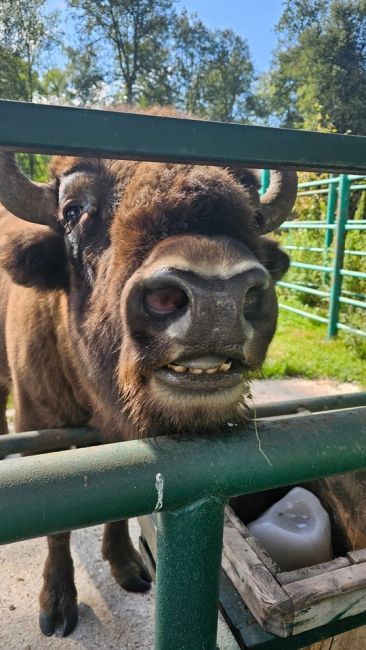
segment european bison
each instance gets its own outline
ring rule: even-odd
[[[101,428],[107,442],[176,431],[209,431],[228,420],[241,420],[248,386],[248,371],[260,367],[276,327],[277,310],[274,283],[288,268],[288,256],[262,235],[277,228],[289,215],[295,199],[297,185],[295,172],[272,171],[269,190],[259,199],[256,173],[238,166],[230,170],[217,167],[62,157],[53,157],[50,167],[52,181],[43,185],[33,183],[19,171],[11,154],[1,153],[0,158],[1,240],[0,367],[1,433],[6,433],[5,408],[7,395],[11,389],[16,407],[16,431],[80,425],[90,422]],[[48,536],[48,552],[40,601],[40,626],[43,633],[52,635],[60,619],[66,636],[76,627],[78,611],[68,533]],[[126,520],[106,525],[102,550],[118,583],[127,590],[142,592],[149,589],[150,579],[141,558],[131,544]]]

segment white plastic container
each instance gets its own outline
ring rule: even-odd
[[[251,534],[259,540],[263,546],[283,571],[289,571],[329,561],[332,557],[330,519],[317,497],[307,490],[300,487],[295,487],[283,498],[271,507],[257,519],[248,525]]]

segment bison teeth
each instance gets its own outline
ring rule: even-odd
[[[231,362],[226,362],[228,363],[223,363],[220,367],[220,371],[227,372],[231,367]]]
[[[168,364],[168,368],[172,369],[173,370],[178,373],[182,373],[187,371],[187,368],[186,368],[182,366],[172,364]]]
[[[220,366],[205,369],[201,368],[187,367],[182,366],[173,364],[174,363],[167,364],[168,368],[178,373],[186,373],[195,375],[206,374],[214,374],[220,372],[227,372],[231,369],[232,361],[221,364]]]

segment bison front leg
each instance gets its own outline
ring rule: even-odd
[[[41,630],[45,635],[50,636],[54,633],[55,629],[58,624],[62,625],[62,635],[67,637],[75,628],[78,620],[77,593],[74,581],[74,572],[73,563],[70,551],[70,532],[52,535],[47,538],[48,546],[48,555],[43,574],[44,582],[40,597],[40,611],[39,622]]]
[[[131,540],[128,529],[128,519],[104,525],[104,531],[102,549],[102,554],[104,559],[109,561],[112,574],[120,586],[129,591],[142,593],[148,591],[151,585],[151,578],[140,554],[134,547]]]

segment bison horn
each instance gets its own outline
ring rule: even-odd
[[[55,188],[52,183],[46,184],[36,183],[32,181],[20,171],[15,160],[14,154],[7,152],[0,152],[0,201],[6,209],[19,218],[33,223],[37,223],[47,225],[52,225],[55,223],[54,218],[57,206]]]
[[[257,214],[258,218],[258,226],[261,234],[265,234],[274,230],[280,226],[289,216],[295,201],[297,192],[297,177],[296,172],[292,171],[276,170],[271,170],[270,177],[270,183],[266,192],[261,197]]]

